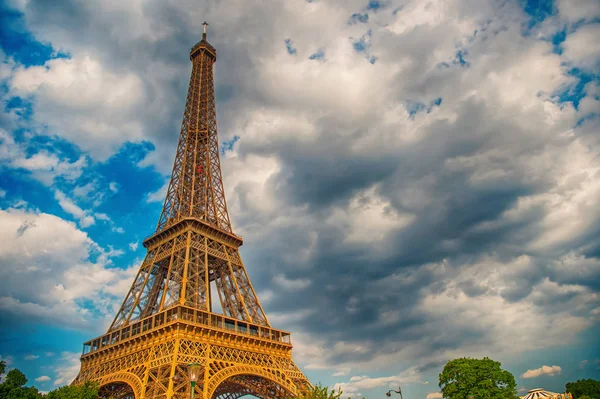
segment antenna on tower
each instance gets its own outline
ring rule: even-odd
[[[202,40],[206,41],[207,32],[206,34],[207,28],[208,24],[209,25],[205,20],[203,23],[203,36]]]

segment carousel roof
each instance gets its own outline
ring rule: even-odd
[[[527,395],[524,396],[523,399],[549,399],[560,394],[556,393],[550,392],[547,391],[542,388],[536,388],[529,391],[528,391]]]

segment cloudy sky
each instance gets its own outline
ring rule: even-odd
[[[600,3],[596,0],[360,0],[206,1],[114,0],[64,1],[4,0],[0,8],[0,357],[25,372],[42,391],[67,383],[76,375],[82,342],[106,331],[145,253],[141,241],[155,229],[171,167],[191,68],[188,51],[201,37],[203,20],[209,21],[209,40],[218,50],[215,79],[224,182],[234,231],[245,239],[241,252],[251,279],[273,326],[292,331],[295,359],[312,381],[341,387],[347,395],[377,398],[401,384],[407,398],[438,398],[437,376],[447,360],[462,356],[493,357],[514,374],[521,390],[540,387],[563,392],[565,383],[580,378],[600,378],[600,156]]]

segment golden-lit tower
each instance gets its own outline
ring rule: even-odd
[[[290,333],[271,327],[253,288],[239,254],[242,239],[233,233],[227,209],[220,166],[214,93],[213,66],[216,60],[216,51],[206,40],[205,22],[202,40],[191,49],[192,71],[173,170],[162,212],[155,233],[144,241],[147,253],[134,281],[107,333],[84,344],[80,373],[75,380],[75,384],[90,380],[99,382],[101,386],[100,396],[107,398],[190,398],[192,378],[188,374],[188,364],[198,364],[198,377],[194,387],[195,397],[205,399],[214,398],[233,399],[249,394],[263,399],[272,398],[296,397],[311,384],[293,362]],[[210,289],[217,291],[223,315],[213,312]]]

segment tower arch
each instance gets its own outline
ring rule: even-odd
[[[133,399],[140,399],[142,395],[143,387],[142,381],[133,373],[125,372],[119,372],[104,376],[98,380],[100,386],[99,395],[101,399],[104,392],[116,390],[117,394],[113,396],[117,399],[124,399],[132,397],[128,393],[129,390],[133,396]]]
[[[229,383],[230,387],[225,387],[224,392],[231,392],[234,385],[235,387],[234,391],[243,392],[243,395],[250,394],[260,398],[298,396],[297,388],[295,384],[281,372],[250,365],[238,365],[228,367],[219,371],[210,377],[205,389],[205,399],[220,398],[219,392],[219,388],[225,384]],[[281,395],[273,395],[272,391],[279,392]]]

